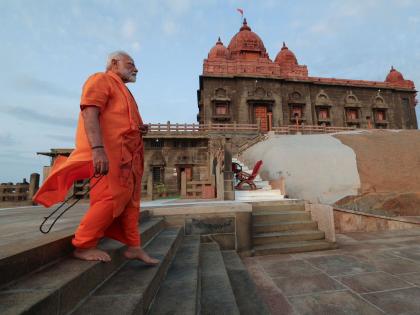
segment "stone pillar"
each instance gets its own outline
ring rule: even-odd
[[[272,119],[273,115],[272,112],[270,112],[266,115],[268,115],[268,131],[271,131],[272,129]]]
[[[149,171],[147,179],[147,198],[150,198],[151,201],[153,198],[153,176],[152,171]]]
[[[33,199],[31,198],[35,195],[39,188],[40,176],[40,174],[36,173],[32,173],[30,177],[29,191],[28,195],[28,199]]]
[[[279,180],[280,184],[280,188],[279,186],[282,195],[284,196],[286,195],[286,191],[285,178],[284,176],[280,176]]]
[[[45,182],[45,181],[49,175],[51,171],[51,168],[53,167],[49,166],[44,166],[43,169],[43,182]]]
[[[224,200],[235,200],[234,188],[233,183],[232,161],[232,145],[231,140],[226,139],[224,151]]]
[[[245,252],[252,249],[251,243],[252,245],[251,237],[252,233],[251,228],[252,224],[251,220],[251,216],[252,212],[237,212],[236,215],[236,250],[239,252]]]
[[[305,93],[306,94],[305,103],[304,113],[303,113],[306,120],[305,124],[309,125],[313,125],[314,124],[313,117],[313,107],[311,99],[310,89],[306,84],[304,87],[303,93]]]
[[[258,133],[261,133],[261,119],[260,118],[256,118],[256,122],[258,127]]]
[[[216,198],[220,200],[224,200],[224,190],[225,192],[224,185],[224,171],[223,166],[221,161],[218,161],[216,168],[215,184],[216,190]]]
[[[186,198],[187,196],[187,182],[186,173],[187,172],[183,171],[181,173],[181,193],[180,193],[182,198]]]

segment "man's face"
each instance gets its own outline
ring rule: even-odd
[[[114,70],[115,73],[120,76],[120,77],[124,83],[131,82],[136,82],[136,76],[138,72],[138,71],[136,67],[132,58],[128,56],[122,55],[123,56],[119,56],[115,63]]]

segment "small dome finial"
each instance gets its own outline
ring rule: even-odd
[[[240,27],[240,31],[245,31],[243,30],[251,31],[251,28],[247,25],[247,21],[245,17],[243,20],[243,24],[241,28]]]
[[[392,64],[390,72],[391,71],[395,71],[394,67],[393,66]]]
[[[282,50],[288,49],[288,47],[287,47],[285,42],[283,40],[283,45],[281,49]]]

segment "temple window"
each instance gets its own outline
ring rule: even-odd
[[[302,120],[303,116],[303,105],[291,105],[290,110],[290,120],[295,121],[297,117],[298,120]]]
[[[387,128],[388,124],[387,117],[387,110],[385,109],[374,109],[374,116],[375,128],[379,128],[382,129]]]
[[[216,104],[215,107],[215,114],[218,116],[224,115],[228,115],[228,108],[227,104]]]
[[[215,101],[213,104],[213,121],[218,122],[225,122],[230,120],[230,118],[229,101]]]
[[[385,110],[376,110],[375,113],[375,120],[378,121],[386,121],[386,114]]]
[[[213,107],[213,112],[214,116],[228,116],[229,114],[229,102],[227,101],[215,101]]]
[[[320,108],[317,110],[318,116],[318,120],[329,120],[330,116],[329,113],[329,109],[327,108]]]
[[[164,145],[164,141],[160,139],[153,139],[155,140],[151,140],[150,145],[151,148],[162,148]]]
[[[163,181],[163,169],[165,169],[161,166],[156,166],[152,167],[152,174],[153,182],[155,183],[159,183]]]
[[[358,110],[353,108],[347,108],[346,111],[346,119],[349,120],[357,120],[359,119]]]

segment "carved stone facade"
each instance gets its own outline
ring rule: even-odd
[[[144,168],[144,173],[142,183],[142,195],[151,197],[159,193],[159,185],[161,185],[163,192],[169,196],[180,195],[181,189],[181,175],[184,171],[187,181],[204,182],[211,183],[210,165],[209,148],[209,139],[206,137],[188,137],[177,136],[167,137],[148,135],[144,138],[145,147]]]
[[[298,64],[296,57],[284,44],[274,61],[270,60],[262,41],[245,22],[240,30],[232,39],[227,48],[222,44],[220,38],[203,63],[203,73],[200,77],[200,85],[197,96],[199,112],[196,119],[200,123],[236,123],[241,124],[260,123],[262,132],[272,127],[295,124],[320,125],[343,127],[407,129],[417,129],[417,121],[415,112],[416,92],[413,81],[404,79],[401,73],[392,67],[384,82],[373,81],[310,77],[306,66]]]

